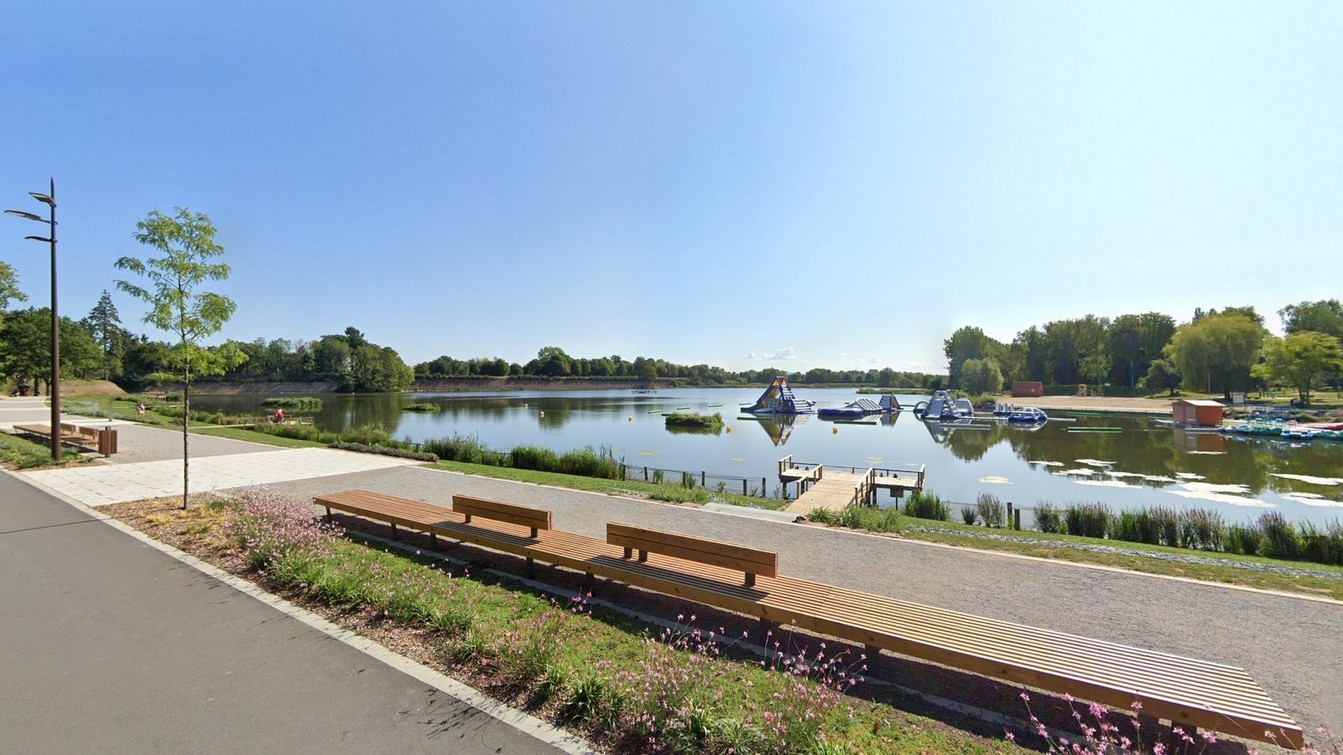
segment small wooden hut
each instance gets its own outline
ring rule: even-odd
[[[1178,425],[1211,427],[1220,426],[1223,421],[1224,405],[1217,401],[1196,399],[1183,399],[1172,402],[1172,410],[1174,422]]]
[[[1012,397],[1040,397],[1044,396],[1044,391],[1042,382],[1038,381],[1013,381],[1011,388],[1011,393]]]

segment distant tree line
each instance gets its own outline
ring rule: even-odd
[[[978,393],[997,392],[1011,381],[1039,381],[1049,386],[1085,384],[1121,386],[1135,392],[1153,393],[1182,387],[1192,391],[1224,394],[1278,386],[1297,390],[1301,402],[1309,403],[1311,390],[1327,382],[1336,386],[1343,369],[1343,305],[1335,299],[1290,304],[1280,311],[1286,335],[1280,338],[1269,334],[1254,307],[1227,307],[1221,311],[1196,309],[1191,320],[1183,325],[1163,313],[1126,314],[1112,319],[1088,315],[1080,319],[1060,320],[1024,329],[1009,343],[998,342],[973,325],[960,328],[944,341],[951,386]]]
[[[445,355],[413,366],[416,379],[434,379],[480,377],[494,377],[639,381],[647,383],[660,380],[695,386],[718,386],[766,383],[778,376],[784,376],[792,382],[802,384],[845,384],[878,386],[927,388],[940,386],[945,377],[915,372],[898,372],[889,368],[841,371],[819,368],[798,372],[769,368],[736,372],[705,364],[683,365],[652,358],[638,357],[631,361],[615,355],[593,358],[571,357],[561,347],[548,346],[540,349],[536,357],[525,364],[510,363],[500,358],[480,358],[460,359]]]

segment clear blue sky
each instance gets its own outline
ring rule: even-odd
[[[137,219],[181,205],[210,215],[235,273],[220,289],[239,304],[223,338],[313,338],[354,325],[413,364],[443,354],[527,360],[548,344],[577,356],[640,355],[729,367],[945,369],[941,341],[960,325],[979,325],[999,340],[1051,319],[1159,310],[1186,321],[1196,307],[1254,304],[1273,327],[1283,304],[1343,296],[1343,3],[1331,2],[668,2],[44,2],[8,3],[0,30],[4,115],[0,120],[0,206],[40,210],[26,195],[56,177],[61,221],[61,312],[81,318],[116,277],[115,258],[148,253],[131,239]],[[33,305],[47,305],[46,249],[21,238],[41,226],[0,217],[0,258],[14,266]],[[125,325],[140,331],[141,308],[114,291]]]

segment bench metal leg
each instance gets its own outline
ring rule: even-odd
[[[745,577],[744,587],[754,587],[756,584],[756,575],[748,572]]]
[[[538,528],[532,527],[530,530],[530,538],[534,539],[538,537]]]
[[[647,562],[648,558],[648,551],[644,550],[639,550],[638,561],[641,562]]]
[[[437,549],[438,545],[436,533],[431,532],[430,537],[431,547]]]
[[[397,526],[395,523],[390,523],[392,532],[393,539],[399,541],[399,536]]]
[[[623,550],[623,559],[630,559],[633,554],[633,549],[630,547],[625,547]]]
[[[535,563],[534,558],[530,557],[526,557],[526,576],[530,578],[534,577],[535,573]]]
[[[325,518],[328,522],[332,520],[332,509],[328,506],[324,508],[326,512]]]
[[[594,574],[590,572],[586,572],[584,577],[583,584],[584,588],[590,592],[595,588],[596,581]]]
[[[472,515],[468,513],[469,514],[465,514],[464,519],[464,523],[469,524],[471,523],[472,519]]]

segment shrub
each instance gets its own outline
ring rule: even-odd
[[[1059,510],[1053,505],[1047,502],[1039,502],[1036,507],[1034,513],[1035,528],[1043,533],[1061,534],[1065,531]]]
[[[1220,513],[1205,509],[1197,508],[1182,511],[1179,516],[1180,542],[1182,547],[1215,551],[1222,550],[1225,530],[1225,526]]]
[[[905,509],[907,515],[918,518],[948,521],[952,518],[948,507],[936,494],[929,491],[918,491],[911,495]]]
[[[1228,527],[1226,535],[1226,550],[1231,553],[1252,556],[1259,554],[1261,545],[1261,534],[1256,527],[1233,524]]]
[[[411,459],[419,461],[434,462],[438,461],[438,457],[431,453],[419,452],[412,449],[406,449],[338,441],[329,444],[330,448],[402,458]]]
[[[1278,511],[1269,511],[1260,515],[1257,524],[1262,535],[1261,550],[1262,554],[1270,558],[1289,559],[1298,559],[1301,555],[1301,548],[1293,525]]]
[[[1327,564],[1336,564],[1343,563],[1343,540],[1332,537],[1328,529],[1322,529],[1310,521],[1303,521],[1297,525],[1297,535],[1300,547],[1301,558],[1313,562]],[[1335,528],[1340,528],[1336,520],[1331,526]]]
[[[265,491],[247,491],[236,500],[238,511],[226,524],[223,533],[235,543],[248,566],[253,569],[265,569],[287,556],[299,556],[303,560],[315,559],[329,552],[337,528],[316,519],[306,505],[280,497]]]
[[[980,519],[984,522],[985,526],[996,528],[1003,528],[1006,517],[1005,505],[994,494],[982,493],[977,497],[975,509]]]
[[[439,412],[443,410],[442,406],[438,404],[430,402],[418,402],[405,405],[402,408],[403,411],[430,413]]]
[[[262,406],[304,411],[315,411],[320,409],[322,405],[322,399],[311,397],[269,397],[262,400]]]
[[[513,468],[550,472],[559,472],[561,468],[560,457],[552,450],[536,446],[524,445],[514,446],[510,454]]]
[[[979,515],[977,509],[966,506],[962,506],[960,512],[964,523],[968,525],[975,525],[979,520]]]
[[[567,474],[608,479],[620,479],[619,463],[614,459],[611,446],[603,445],[599,449],[590,446],[574,451],[568,452],[560,456],[560,471]]]
[[[1113,515],[1109,508],[1103,504],[1095,503],[1086,503],[1082,504],[1069,504],[1065,511],[1064,517],[1067,533],[1072,535],[1096,538],[1104,538],[1109,528],[1109,522]]]
[[[442,460],[498,466],[507,466],[506,455],[493,450],[482,444],[477,436],[469,436],[455,433],[452,437],[426,441],[423,445],[424,452],[432,453]]]
[[[674,428],[699,432],[717,433],[723,428],[724,424],[721,414],[705,415],[690,413],[676,413],[665,416],[665,426],[670,429]]]

